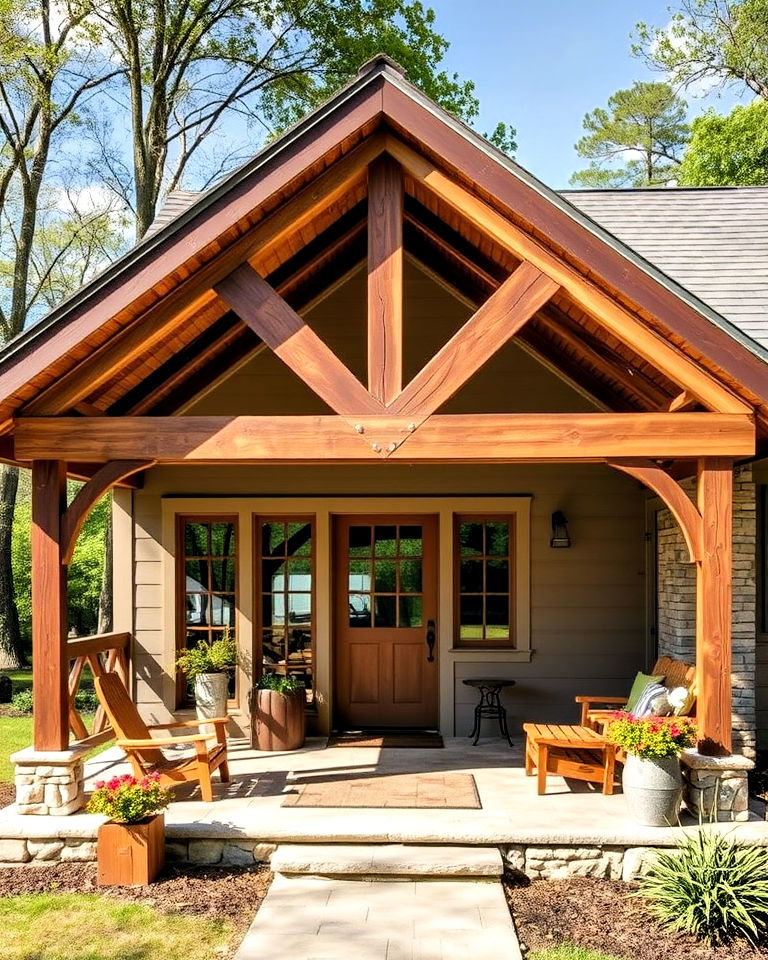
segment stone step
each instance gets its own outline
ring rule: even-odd
[[[346,876],[358,875],[372,877],[500,877],[505,866],[498,847],[388,844],[279,844],[270,861],[273,872],[285,875]]]

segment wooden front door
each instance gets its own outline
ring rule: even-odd
[[[343,728],[374,727],[437,727],[438,654],[437,649],[437,516],[401,516],[343,517],[335,519],[334,554],[335,595],[334,664],[334,717],[336,725]]]

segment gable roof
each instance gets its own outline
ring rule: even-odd
[[[249,235],[303,189],[362,151],[376,130],[388,130],[432,164],[537,243],[544,242],[565,261],[655,328],[656,332],[680,349],[691,345],[693,359],[751,405],[768,407],[768,380],[763,362],[768,356],[737,328],[539,181],[454,117],[447,114],[407,82],[387,58],[379,57],[366,66],[355,80],[324,105],[219,184],[202,194],[53,312],[0,351],[0,422],[7,430],[12,413],[86,359],[92,351],[154,310],[171,310],[175,294],[196,278],[212,286],[226,263],[235,266],[234,255],[250,256]]]

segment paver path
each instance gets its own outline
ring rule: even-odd
[[[520,960],[521,954],[501,884],[497,879],[347,879],[300,876],[288,877],[277,874],[234,960],[262,960],[266,957],[288,957],[292,960],[465,960],[469,957],[487,956],[505,960]]]

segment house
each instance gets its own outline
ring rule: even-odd
[[[113,266],[0,352],[0,425],[4,460],[33,468],[33,624],[36,752],[47,759],[69,745],[68,659],[97,650],[130,653],[131,692],[148,719],[160,721],[187,705],[187,686],[173,669],[179,647],[232,631],[242,654],[231,692],[233,729],[247,730],[250,684],[266,668],[299,675],[307,686],[312,728],[406,726],[467,734],[476,693],[461,681],[483,675],[515,678],[507,703],[514,720],[575,721],[574,694],[622,691],[659,650],[696,660],[701,750],[714,754],[751,753],[768,735],[767,695],[766,590],[758,595],[756,502],[765,498],[768,407],[768,190],[554,193],[414,88],[387,58],[377,57],[334,98],[205,194],[176,194],[151,233]],[[114,635],[93,641],[67,641],[65,573],[78,529],[92,504],[110,488],[114,498]],[[69,508],[64,500],[67,474],[88,480]]]

